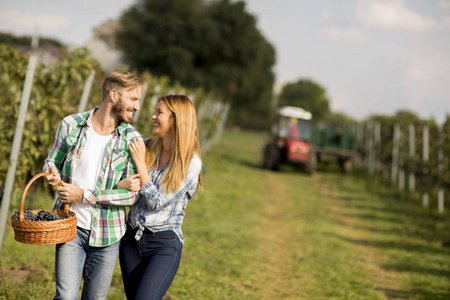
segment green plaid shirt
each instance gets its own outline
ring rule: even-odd
[[[129,143],[135,138],[143,138],[131,125],[122,122],[115,131],[104,156],[95,190],[84,189],[83,203],[91,203],[93,210],[89,245],[95,247],[103,247],[118,242],[125,233],[126,227],[126,207],[133,205],[136,201],[137,193],[117,188],[117,184],[120,180],[138,172],[128,149]],[[78,165],[87,141],[88,122],[97,108],[90,111],[65,117],[58,127],[52,147],[43,167],[45,172],[53,164],[60,172],[62,182],[72,183],[72,177]],[[53,209],[63,209],[64,205],[58,198]]]

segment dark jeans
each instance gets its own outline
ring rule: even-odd
[[[136,231],[128,226],[127,231],[121,242],[119,257],[123,280],[127,299],[162,299],[164,295],[169,288],[177,272],[181,257],[182,249],[182,245],[174,231],[164,231],[155,233],[145,230],[143,235],[138,242],[134,238]]]

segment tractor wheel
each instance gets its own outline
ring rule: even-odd
[[[317,153],[316,153],[312,151],[309,154],[308,162],[306,163],[305,170],[307,174],[311,175],[315,173],[316,172],[317,164]]]
[[[271,164],[270,169],[275,171],[279,169],[278,168],[280,160],[280,151],[277,147],[273,146],[271,148]]]
[[[278,166],[280,158],[280,156],[279,149],[272,145],[266,145],[264,151],[264,167],[268,169],[274,170],[278,170]]]

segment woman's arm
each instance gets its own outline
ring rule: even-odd
[[[146,182],[148,182],[151,180],[147,171],[147,167],[145,163],[145,154],[147,150],[146,149],[145,143],[140,139],[134,139],[131,143],[129,147],[130,152],[132,156],[132,158],[135,163],[137,170],[137,174],[139,174],[140,184],[141,188]]]

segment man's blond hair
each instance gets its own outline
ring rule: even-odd
[[[142,79],[128,72],[120,70],[115,70],[106,76],[102,86],[103,98],[104,99],[107,97],[112,89],[116,90],[120,94],[125,90],[132,88],[141,87],[143,83]]]

